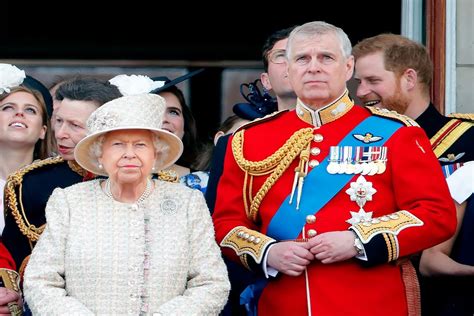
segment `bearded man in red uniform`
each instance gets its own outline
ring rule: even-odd
[[[412,119],[388,110],[353,105],[345,84],[352,76],[354,63],[349,39],[341,29],[324,22],[310,22],[294,29],[287,44],[288,76],[298,98],[296,110],[279,112],[272,116],[247,124],[232,136],[224,163],[224,171],[218,187],[215,211],[213,216],[217,238],[225,255],[234,258],[250,269],[262,272],[262,279],[242,293],[241,299],[251,313],[264,315],[419,315],[419,297],[416,275],[407,257],[447,239],[454,233],[456,222],[454,206],[442,173],[425,134]]]

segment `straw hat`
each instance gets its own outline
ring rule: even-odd
[[[173,165],[176,160],[181,156],[183,149],[183,145],[179,137],[161,128],[166,108],[166,104],[164,98],[154,94],[139,94],[120,97],[106,103],[93,112],[87,121],[87,136],[77,144],[74,152],[76,161],[85,169],[99,175],[107,175],[103,169],[99,168],[99,163],[94,155],[91,151],[91,146],[100,136],[112,131],[120,130],[137,129],[149,130],[159,136],[160,141],[168,145],[168,150],[160,153],[161,158],[157,160],[154,166],[156,170],[161,170]]]

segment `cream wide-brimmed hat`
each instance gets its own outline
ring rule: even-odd
[[[167,145],[167,150],[161,152],[154,166],[157,171],[165,169],[174,164],[177,159],[181,156],[183,149],[182,141],[175,135],[167,131],[162,129],[163,118],[166,110],[166,104],[164,98],[158,95],[142,93],[144,94],[124,96],[105,103],[91,114],[87,121],[87,136],[76,145],[74,153],[76,161],[85,169],[95,174],[107,176],[104,170],[99,167],[99,163],[95,154],[91,151],[91,147],[100,136],[112,131],[137,129],[148,130],[158,135],[160,141]]]

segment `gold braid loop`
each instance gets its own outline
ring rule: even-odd
[[[283,146],[270,156],[260,161],[250,161],[244,158],[243,154],[244,132],[246,130],[242,130],[235,134],[232,143],[232,149],[237,163],[242,170],[248,172],[252,175],[261,175],[267,173],[276,167],[280,163],[284,156],[288,154],[290,150],[302,142],[306,143],[312,139],[312,128],[305,128],[297,131],[287,140]]]
[[[255,222],[257,217],[259,207],[263,199],[270,189],[299,154],[309,147],[313,137],[313,128],[305,128],[297,131],[287,140],[283,146],[270,156],[260,161],[249,161],[243,157],[244,130],[240,131],[234,135],[232,142],[232,148],[235,159],[240,168],[246,173],[243,191],[244,197],[244,202],[248,217]],[[255,196],[251,201],[250,210],[249,210],[246,197],[247,176],[257,176],[266,174],[272,172],[270,176],[266,179],[264,183]],[[251,192],[247,193],[251,196]],[[249,182],[252,183],[252,178]]]
[[[30,171],[46,165],[54,164],[62,162],[63,158],[59,157],[50,158],[37,162],[35,162],[20,169],[8,177],[5,187],[5,204],[10,210],[21,233],[26,236],[29,240],[33,242],[37,241],[44,230],[45,226],[44,224],[39,227],[30,224],[25,213],[22,201],[22,184],[24,175]],[[18,206],[18,201],[16,196],[15,187],[18,187],[20,208]],[[7,208],[5,208],[5,216],[8,216]]]

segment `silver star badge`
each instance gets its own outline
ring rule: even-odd
[[[348,220],[346,220],[346,222],[352,225],[353,225],[365,222],[370,222],[372,218],[372,212],[366,212],[362,209],[361,208],[358,212],[354,212],[350,211],[352,217]]]
[[[350,197],[351,201],[355,201],[361,210],[367,201],[372,201],[372,195],[378,191],[372,187],[372,182],[367,182],[364,176],[360,175],[355,182],[351,182],[350,187],[346,192]]]

